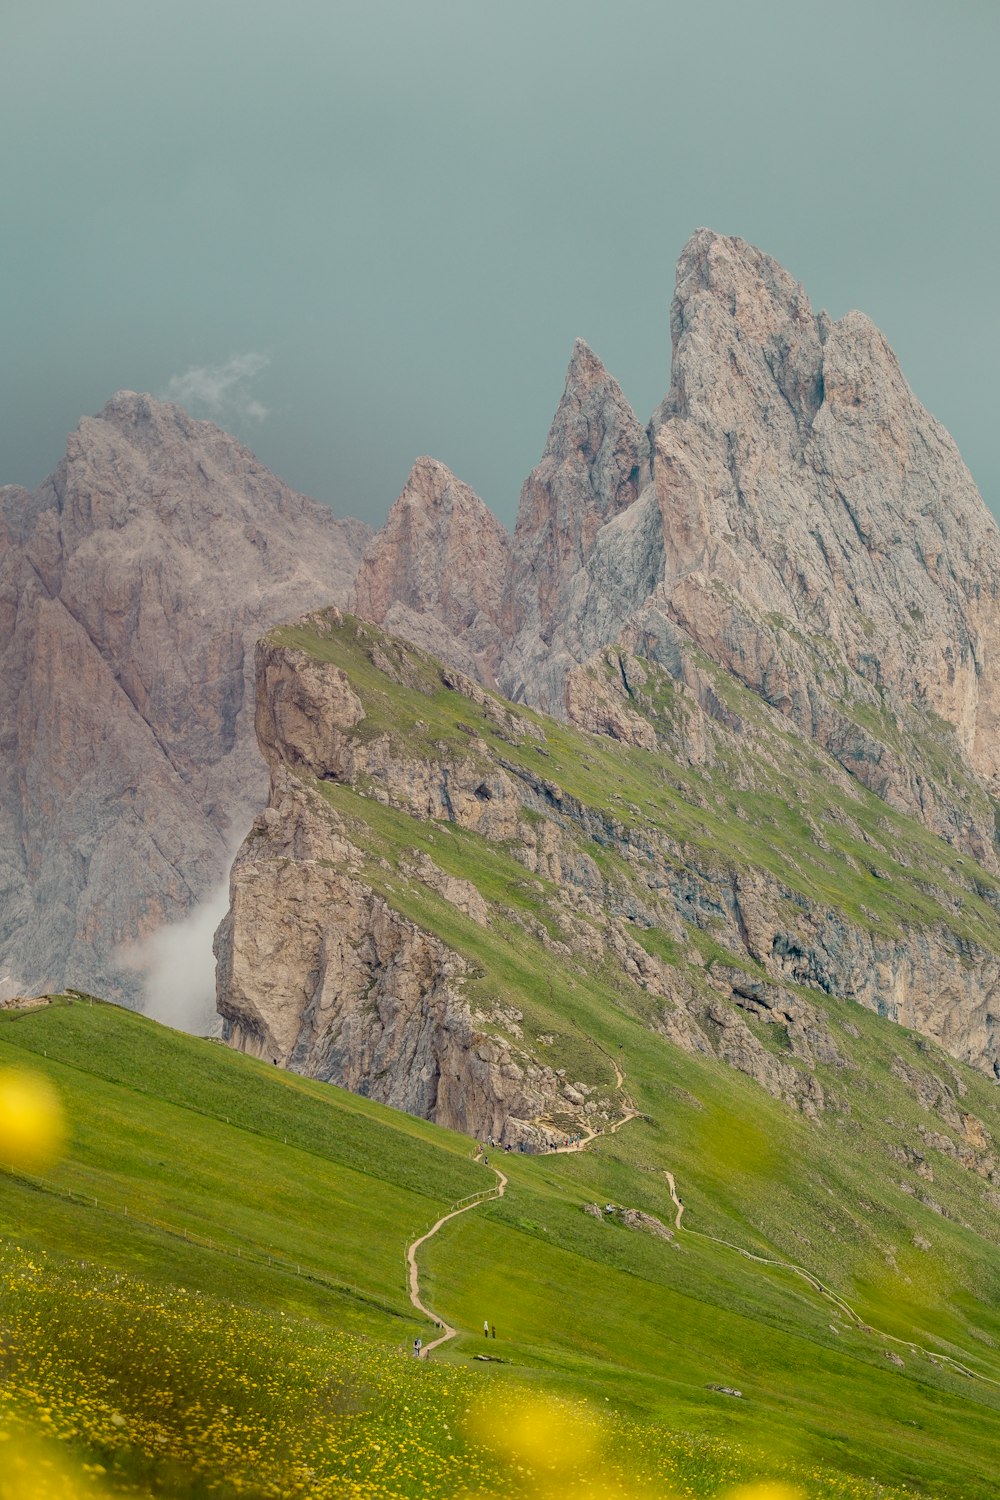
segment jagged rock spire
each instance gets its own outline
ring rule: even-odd
[[[583,339],[576,339],[569,364],[563,394],[553,419],[541,461],[523,485],[513,546],[511,573],[505,605],[505,630],[512,636],[527,628],[548,644],[564,608],[572,579],[589,556],[599,529],[608,521],[634,503],[649,477],[649,446],[647,436],[614,378]]]
[[[509,534],[474,491],[437,460],[418,457],[400,495],[366,553],[357,578],[351,607],[359,614],[456,663],[491,684],[500,658],[498,625],[510,551]]]

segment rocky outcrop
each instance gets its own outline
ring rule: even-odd
[[[504,942],[531,955],[519,983],[571,996],[578,977],[600,974],[609,994],[678,1048],[722,1062],[810,1120],[850,1113],[848,1081],[859,1066],[843,1038],[858,1036],[846,1015],[852,1002],[932,1038],[954,1057],[993,1073],[999,1058],[1000,921],[989,875],[955,854],[934,888],[926,871],[903,878],[903,861],[925,854],[927,833],[902,821],[870,833],[873,800],[828,756],[803,764],[796,736],[786,734],[777,780],[787,822],[775,826],[780,865],[753,827],[743,833],[744,803],[734,785],[681,776],[633,734],[616,757],[615,790],[594,767],[600,741],[503,703],[468,678],[332,609],[266,637],[257,650],[257,724],[271,776],[271,799],[233,866],[230,913],[218,935],[218,1004],[230,1043],[479,1135],[519,1142],[610,1122],[623,1109],[606,1082],[607,1061],[595,1046],[591,1076],[574,1077],[546,1049],[553,1041],[511,1007],[510,978],[492,982],[509,960],[477,934],[505,933]],[[665,711],[654,666],[628,657],[614,668],[632,681],[631,714],[653,725]],[[895,1076],[936,1102],[947,1086],[924,1066]],[[826,805],[804,826],[797,808],[807,801],[815,768]],[[835,859],[850,859],[857,877],[833,898]],[[754,731],[773,760],[783,749],[769,735],[771,708]],[[940,1115],[972,1144],[967,1110]],[[814,848],[832,853],[836,838],[843,852],[804,868]],[[750,695],[744,688],[727,706],[736,718]],[[433,827],[454,830],[438,856]],[[727,730],[722,718],[710,720],[722,741]],[[502,879],[490,851],[503,851]]]
[[[232,437],[148,396],[120,392],[99,416],[81,421],[56,472],[33,494],[11,488],[0,492],[0,972],[21,988],[56,989],[72,984],[122,999],[134,993],[136,978],[122,971],[115,950],[184,912],[222,877],[232,847],[260,804],[266,783],[253,736],[252,645],[263,628],[321,602],[346,596],[370,531],[358,522],[336,520],[327,508],[289,490]]]
[[[258,818],[232,870],[230,910],[217,935],[219,1008],[227,1041],[234,1047],[473,1135],[512,1146],[545,1144],[576,1120],[594,1117],[599,1100],[580,1110],[591,1089],[584,1083],[567,1092],[565,1080],[518,1042],[517,1016],[474,1010],[463,989],[471,967],[461,955],[396,910],[363,879],[366,850],[353,844],[344,822],[272,758],[272,791],[268,809]],[[487,920],[487,907],[473,886],[444,874],[425,858],[412,873],[479,924]]]
[[[427,457],[417,458],[407,483],[366,553],[357,576],[351,607],[364,617],[450,661],[489,684],[494,681],[501,653],[500,623],[503,591],[509,563],[510,537],[480,498],[439,462]]]

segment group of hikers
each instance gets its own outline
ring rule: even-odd
[[[491,1324],[489,1320],[484,1320],[483,1329],[483,1337],[489,1339],[489,1338],[496,1339],[496,1328],[495,1324]],[[423,1351],[423,1342],[421,1336],[416,1336],[413,1341],[413,1356],[418,1359],[422,1357]]]

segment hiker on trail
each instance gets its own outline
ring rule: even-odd
[[[496,1330],[495,1325],[496,1324],[492,1325],[492,1338],[495,1339],[496,1337]]]
[[[414,1339],[413,1344],[414,1357],[418,1359],[421,1357],[422,1344],[422,1340],[419,1336]]]
[[[484,1319],[484,1337],[489,1338],[490,1328],[489,1321]]]

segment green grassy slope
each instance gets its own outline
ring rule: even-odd
[[[485,1446],[460,1431],[480,1392],[500,1411],[518,1382],[539,1394],[585,1399],[607,1416],[608,1462],[635,1478],[644,1466],[694,1494],[715,1494],[726,1480],[765,1472],[803,1479],[810,1495],[874,1495],[867,1478],[937,1496],[988,1496],[1000,1453],[1000,1387],[956,1375],[905,1349],[903,1369],[886,1361],[882,1337],[853,1328],[800,1279],[683,1232],[672,1243],[582,1213],[585,1202],[636,1206],[673,1223],[663,1167],[674,1170],[691,1225],[758,1248],[793,1225],[803,1262],[856,1298],[867,1316],[943,1351],[968,1350],[977,1370],[1000,1382],[993,1261],[975,1232],[887,1192],[863,1161],[713,1062],[680,1054],[630,1018],[617,1019],[630,1092],[647,1114],[578,1156],[504,1157],[508,1195],[451,1223],[424,1251],[424,1295],[464,1332],[426,1372],[405,1357],[418,1323],[404,1297],[402,1245],[453,1201],[491,1180],[463,1137],[104,1006],[78,1002],[0,1017],[0,1066],[27,1062],[53,1077],[67,1103],[73,1134],[68,1157],[41,1182],[0,1175],[6,1367],[24,1401],[18,1363],[39,1320],[57,1334],[58,1360],[30,1377],[59,1419],[59,1393],[72,1392],[76,1440],[119,1483],[162,1484],[164,1493],[190,1494],[190,1472],[248,1474],[245,1493],[321,1495],[352,1476],[359,1493],[458,1494],[472,1472],[494,1494],[507,1484]],[[923,1224],[933,1250],[898,1254],[898,1276],[875,1253],[841,1253],[852,1217],[874,1194],[898,1241]],[[475,1366],[484,1316],[498,1324],[494,1352],[508,1363]],[[871,1016],[865,1048],[896,1046],[891,1026]],[[193,1435],[184,1411],[194,1395],[209,1417]],[[85,1330],[98,1306],[112,1352]],[[739,1386],[742,1402],[705,1389],[712,1384]],[[25,1258],[44,1268],[37,1285],[23,1270]],[[267,1488],[271,1472],[284,1474],[289,1488]],[[160,1439],[174,1466],[155,1457]],[[124,1408],[123,1428],[107,1425]]]
[[[558,888],[523,868],[516,848],[486,841],[451,821],[429,823],[385,802],[385,788],[360,779],[312,783],[365,858],[364,878],[388,903],[456,949],[470,964],[469,999],[487,1013],[499,1003],[519,1010],[526,1040],[553,1065],[610,1089],[610,1055],[622,1059],[629,1095],[645,1117],[583,1158],[515,1163],[515,1193],[427,1249],[429,1275],[456,1289],[469,1244],[480,1244],[487,1220],[503,1227],[504,1252],[458,1307],[470,1327],[482,1321],[475,1301],[497,1297],[530,1358],[559,1367],[543,1349],[590,1350],[587,1380],[612,1367],[619,1397],[637,1381],[651,1409],[696,1410],[695,1425],[710,1427],[719,1410],[705,1383],[751,1385],[761,1371],[770,1409],[727,1408],[722,1420],[813,1453],[845,1452],[855,1465],[875,1438],[852,1408],[851,1390],[878,1430],[879,1463],[897,1478],[969,1488],[938,1450],[940,1390],[979,1409],[972,1425],[993,1431],[999,1307],[997,1167],[990,1148],[1000,1136],[1000,1110],[993,1082],[950,1061],[932,1044],[818,988],[798,991],[827,1024],[846,1065],[815,1064],[831,1107],[813,1124],[712,1058],[682,1053],[656,1032],[658,1001],[611,962],[595,966],[545,940],[561,938]],[[988,871],[861,787],[832,774],[829,758],[773,721],[753,694],[717,672],[719,700],[752,729],[759,755],[750,778],[722,739],[709,763],[696,765],[577,730],[516,706],[523,733],[500,702],[457,692],[433,660],[355,619],[276,631],[274,639],[345,671],[366,713],[346,739],[385,741],[402,760],[481,759],[484,776],[498,764],[550,785],[558,806],[573,798],[589,817],[560,821],[622,899],[649,906],[648,871],[670,863],[661,843],[657,865],[643,855],[644,840],[671,839],[680,877],[687,857],[716,872],[767,870],[796,901],[832,908],[847,923],[887,940],[933,928],[940,942],[1000,953],[996,880]],[[856,1330],[790,1273],[750,1267],[729,1249],[682,1238],[674,1251],[583,1217],[583,1200],[622,1202],[673,1221],[664,1170],[674,1171],[687,1205],[687,1225],[760,1254],[804,1265],[849,1302],[879,1335]],[[492,910],[486,930],[411,874],[414,851],[475,885]],[[600,1294],[617,1254],[613,1274],[644,1279],[651,1258],[672,1267],[671,1283],[689,1302],[655,1304]],[[658,728],[686,710],[669,678],[644,662],[644,687],[633,706]],[[636,922],[635,939],[698,986],[705,980],[671,937]],[[708,923],[688,935],[708,970],[728,963],[755,977],[753,961],[719,946]],[[973,1390],[967,1378],[891,1341],[889,1335],[965,1364],[985,1377]],[[749,1022],[760,1043],[797,1067],[781,1027]],[[601,1268],[564,1261],[554,1275],[547,1254],[553,1245]],[[732,1368],[713,1371],[719,1349],[730,1351]],[[752,1329],[769,1327],[766,1358]],[[992,1440],[980,1434],[977,1463]],[[981,1148],[966,1149],[982,1126]]]
[[[360,741],[386,737],[404,755],[434,760],[451,753],[475,759],[474,737],[484,742],[483,772],[493,769],[496,755],[532,776],[544,778],[591,810],[615,820],[641,842],[643,831],[662,829],[683,847],[718,861],[721,868],[766,870],[811,903],[832,903],[859,927],[894,937],[906,926],[947,921],[951,930],[1000,954],[1000,881],[918,822],[888,805],[858,782],[846,782],[829,756],[776,721],[756,695],[705,658],[701,660],[729,714],[755,731],[751,746],[721,741],[710,765],[688,764],[669,755],[581,731],[517,704],[514,711],[538,736],[512,742],[492,708],[500,699],[477,703],[444,685],[439,664],[427,654],[388,637],[376,627],[346,615],[340,625],[301,623],[276,629],[269,638],[343,670],[363,703],[366,717],[346,736]],[[645,689],[634,708],[668,738],[670,714],[685,711],[670,676],[652,663],[644,663]],[[375,662],[397,669],[397,681]],[[471,859],[468,878],[476,879],[476,858]],[[753,774],[748,785],[746,763],[753,756]]]
[[[737,1479],[784,1476],[811,1498],[919,1494],[950,1500],[987,1500],[1000,1459],[1000,1164],[1000,1101],[992,1081],[947,1059],[933,1044],[833,994],[785,986],[815,1009],[841,1060],[803,1062],[783,1025],[745,1020],[766,1053],[820,1081],[828,1107],[810,1120],[711,1053],[679,1050],[663,1033],[663,1000],[606,949],[598,962],[571,945],[561,889],[520,862],[518,842],[489,842],[455,823],[422,821],[360,775],[353,784],[305,777],[317,809],[363,852],[357,877],[465,959],[464,991],[486,1030],[504,1006],[519,1013],[525,1048],[638,1116],[576,1156],[503,1156],[507,1195],[453,1221],[421,1251],[423,1297],[461,1330],[425,1367],[406,1357],[413,1336],[429,1334],[406,1300],[403,1247],[453,1203],[492,1182],[466,1138],[107,1006],[77,1001],[0,1016],[0,1066],[27,1061],[52,1077],[66,1101],[73,1133],[67,1158],[43,1180],[0,1174],[3,1401],[11,1419],[49,1427],[107,1472],[92,1479],[102,1492],[278,1496],[586,1493],[597,1465],[608,1493],[721,1495]],[[753,722],[765,753],[750,783],[724,745],[701,767],[578,731],[535,714],[449,689],[434,661],[350,620],[278,631],[275,638],[346,671],[366,710],[350,739],[386,741],[402,761],[456,759],[548,787],[562,832],[600,873],[620,913],[651,909],[651,875],[764,870],[784,884],[787,904],[816,903],[884,940],[935,926],[954,942],[1000,954],[996,880],[917,824],[835,777],[819,752],[773,725],[751,693],[719,678],[727,710]],[[728,951],[711,919],[678,938],[644,919],[628,923],[633,940],[706,998],[715,970],[763,978],[747,954]],[[474,884],[491,911],[484,928],[419,877],[416,855]],[[684,1227],[667,1240],[584,1206],[632,1208],[674,1226],[668,1171],[685,1201]],[[650,667],[639,709],[657,724],[685,710]],[[569,1411],[566,1460],[532,1449],[535,1399],[545,1443]],[[542,794],[523,811],[523,832],[543,826]],[[481,1397],[503,1430],[483,1429],[475,1414]],[[483,1317],[498,1327],[484,1364]],[[832,1300],[790,1266],[794,1262],[831,1290]]]
[[[118,1269],[179,1278],[184,1267],[198,1263],[197,1284],[225,1295],[244,1283],[255,1293],[265,1284],[284,1289],[272,1306],[326,1307],[332,1298],[347,1323],[407,1315],[401,1267],[406,1239],[456,1199],[489,1183],[489,1173],[471,1161],[469,1141],[338,1090],[338,1108],[331,1112],[329,1087],[246,1060],[235,1071],[227,1049],[160,1028],[118,1007],[58,1002],[54,1008],[0,1017],[0,1058],[9,1064],[26,1051],[38,1055],[71,1105],[73,1151],[44,1188],[37,1187],[28,1220],[31,1243],[48,1250],[105,1245],[113,1229]],[[3,1180],[5,1229],[19,1227],[14,1206],[25,1190],[10,1178]],[[263,1276],[269,1257],[283,1266],[283,1281]],[[156,1234],[157,1219],[170,1227],[170,1235]]]

